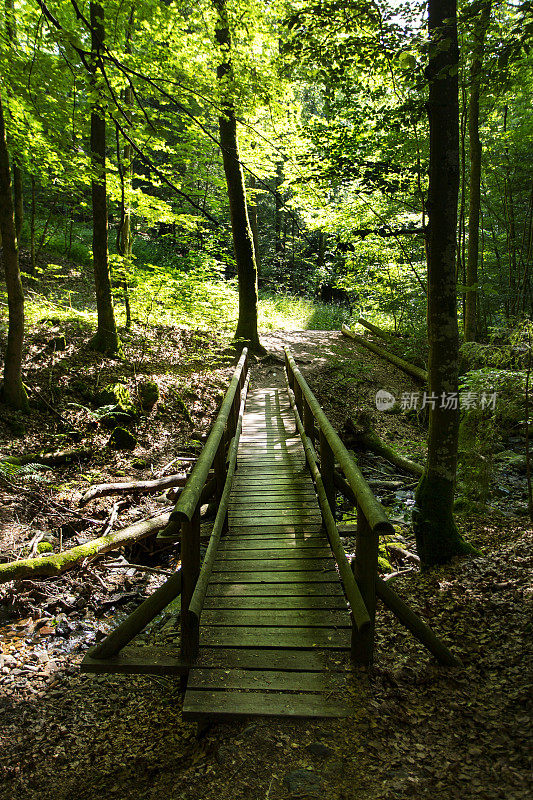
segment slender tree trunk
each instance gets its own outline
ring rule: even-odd
[[[91,36],[90,82],[93,99],[91,115],[91,132],[90,141],[92,176],[93,252],[93,262],[98,321],[97,332],[90,342],[93,348],[103,353],[112,354],[120,351],[120,344],[117,331],[113,305],[108,254],[108,232],[106,170],[105,156],[106,152],[106,135],[105,112],[98,91],[101,87],[98,75],[100,52],[104,39],[104,14],[103,7],[99,2],[91,1],[90,6]]]
[[[35,176],[31,174],[31,201],[30,224],[30,270],[32,275],[34,275],[36,270],[36,259],[35,236],[36,210]]]
[[[257,325],[257,269],[254,251],[253,237],[248,214],[244,176],[239,156],[237,126],[234,103],[235,89],[235,80],[231,59],[232,43],[226,5],[226,0],[213,0],[217,16],[215,33],[222,59],[217,69],[217,77],[221,88],[223,111],[219,119],[220,142],[227,185],[234,247],[237,268],[239,295],[239,313],[236,338],[246,341],[253,350],[262,351],[259,339]]]
[[[258,278],[261,271],[259,246],[258,225],[258,213],[257,198],[255,192],[257,185],[255,176],[251,175],[250,178],[250,188],[252,191],[252,198],[249,204],[249,216],[254,246],[254,251]]]
[[[21,369],[24,334],[24,297],[20,274],[18,244],[16,233],[10,171],[3,112],[2,98],[0,93],[0,229],[3,247],[2,251],[8,300],[8,309],[9,315],[7,343],[4,366],[3,401],[17,409],[28,410],[28,400],[22,380]]]
[[[13,165],[13,185],[14,207],[15,228],[16,230],[17,239],[19,242],[24,218],[23,191],[22,171],[15,158]]]
[[[463,85],[461,91],[460,132],[460,197],[459,214],[458,235],[457,258],[456,272],[457,280],[465,285],[466,281],[465,256],[465,219],[466,197],[466,138],[467,116],[466,90],[464,86],[465,79],[463,69],[461,78]],[[462,314],[463,326],[465,322],[465,315],[466,297],[464,291],[462,294]]]
[[[133,148],[128,142],[124,145],[122,169],[120,167],[120,153],[117,153],[122,191],[121,214],[119,222],[117,240],[117,250],[124,260],[122,266],[123,275],[121,280],[126,316],[126,329],[131,329],[131,312],[128,282],[128,277],[131,267],[132,245],[131,216],[130,195],[133,177]],[[135,8],[133,5],[130,14],[126,36],[125,52],[131,54],[131,39],[133,32]],[[128,84],[124,92],[124,102],[127,109],[128,118],[131,124],[132,119],[131,112],[134,102],[132,87]]]
[[[477,287],[478,277],[480,201],[482,148],[479,134],[479,106],[481,75],[483,60],[485,35],[490,21],[491,0],[485,0],[479,17],[475,22],[473,32],[473,50],[470,77],[469,120],[468,118],[469,135],[470,179],[468,230],[468,246],[466,280],[467,285],[465,315],[464,337],[465,341],[475,341],[477,337],[478,315],[478,291]]]
[[[15,154],[13,157],[13,190],[15,227],[17,239],[19,241],[22,228],[24,214],[23,203],[23,193],[22,170]],[[16,21],[14,5],[14,0],[5,0],[5,21],[6,35],[9,42],[14,45],[16,41]]]
[[[460,538],[453,516],[453,508],[459,429],[459,408],[447,408],[441,397],[448,398],[458,392],[458,335],[456,289],[456,235],[459,175],[458,49],[456,0],[428,0],[428,25],[430,41],[429,61],[426,73],[429,81],[429,96],[428,109],[430,137],[429,192],[428,198],[429,224],[428,297],[429,375],[429,428],[427,465],[416,492],[413,520],[419,556],[424,566],[447,562],[454,555],[470,551],[470,547]]]
[[[283,164],[279,160],[276,165],[275,192],[275,218],[274,222],[275,234],[275,263],[278,268],[281,267],[284,250],[284,245],[281,237],[283,218],[281,192],[281,186],[283,179]]]

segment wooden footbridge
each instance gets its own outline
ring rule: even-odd
[[[86,655],[81,669],[92,672],[131,672],[180,675],[185,689],[183,717],[199,719],[243,715],[264,715],[306,717],[341,717],[351,713],[345,689],[347,656],[363,666],[373,662],[375,601],[378,595],[443,664],[459,663],[452,654],[377,574],[378,536],[393,533],[393,527],[325,415],[289,353],[286,349],[286,387],[249,390],[248,352],[244,349],[209,437],[160,539],[181,541],[181,568],[103,641]],[[181,593],[180,648],[126,647],[134,636]],[[344,552],[335,521],[337,487],[351,498],[358,508],[356,553],[352,565]],[[219,507],[206,553],[200,564],[200,506],[215,495]]]

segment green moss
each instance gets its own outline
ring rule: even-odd
[[[46,541],[42,541],[37,544],[37,553],[39,554],[53,552],[53,547],[51,543]]]
[[[148,380],[140,383],[137,389],[140,404],[143,409],[148,410],[152,408],[155,405],[159,398],[159,388],[157,382]]]
[[[116,382],[115,384],[109,384],[102,388],[95,396],[95,402],[99,407],[106,406],[114,406],[116,411],[124,413],[133,412],[133,402],[129,390],[125,384]]]
[[[133,450],[137,443],[137,438],[129,431],[121,427],[117,427],[113,431],[108,441],[108,444],[111,448],[119,450]]]

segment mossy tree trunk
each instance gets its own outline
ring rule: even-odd
[[[13,174],[13,188],[14,210],[15,227],[17,240],[19,241],[21,233],[24,216],[23,195],[23,178],[22,171],[17,154],[13,154],[13,164],[12,168]],[[6,36],[11,45],[16,45],[16,20],[14,4],[14,0],[5,0],[5,24]]]
[[[90,80],[91,107],[91,121],[90,144],[92,173],[93,255],[93,262],[98,322],[97,331],[91,342],[91,346],[102,353],[111,354],[120,352],[120,345],[114,313],[108,255],[108,230],[106,168],[106,135],[105,112],[101,95],[101,80],[99,76],[99,65],[100,53],[104,40],[104,15],[103,6],[97,2],[90,2],[91,37]]]
[[[4,366],[3,401],[17,409],[28,410],[28,400],[22,380],[21,370],[24,334],[24,297],[19,267],[19,254],[12,194],[10,167],[3,112],[2,98],[0,93],[0,228],[5,277],[8,300],[8,332]]]
[[[471,550],[459,534],[454,521],[453,510],[459,427],[459,408],[452,403],[441,403],[441,396],[449,397],[458,392],[458,334],[456,292],[456,234],[459,175],[458,45],[456,0],[428,0],[428,25],[430,44],[427,72],[429,83],[428,117],[430,127],[428,281],[429,393],[435,397],[434,408],[430,403],[428,453],[426,468],[416,491],[413,519],[419,557],[424,567],[447,562],[453,556]]]
[[[221,56],[221,61],[217,69],[217,76],[222,98],[222,113],[219,118],[220,143],[228,194],[234,247],[237,269],[239,297],[239,311],[238,322],[235,336],[247,343],[252,350],[262,351],[259,339],[257,325],[257,268],[255,258],[253,237],[248,214],[244,176],[239,155],[236,114],[234,102],[235,94],[235,79],[231,58],[232,42],[226,5],[226,0],[213,0],[217,15],[215,33]]]
[[[466,268],[466,281],[468,288],[466,292],[464,337],[465,341],[475,341],[477,337],[478,295],[477,285],[478,279],[480,200],[482,146],[479,134],[479,109],[480,89],[485,37],[490,20],[491,0],[484,0],[478,19],[474,22],[473,35],[473,48],[470,72],[470,91],[468,120],[469,136],[470,178],[467,263]]]
[[[130,196],[133,178],[133,149],[130,143],[126,142],[124,146],[122,166],[120,162],[120,157],[117,153],[121,183],[121,212],[117,235],[117,251],[123,259],[121,282],[122,286],[126,316],[126,328],[131,329],[131,312],[128,281],[129,272],[131,268],[132,254],[132,236]],[[131,54],[131,40],[133,33],[134,25],[135,7],[132,5],[126,33],[125,53]],[[129,83],[123,93],[127,116],[132,123],[132,115],[131,111],[134,104],[133,90]]]

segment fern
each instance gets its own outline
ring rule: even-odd
[[[34,463],[29,463],[22,466],[6,462],[0,461],[0,478],[2,477],[8,480],[12,480],[15,478],[23,478],[30,477],[36,481],[43,481],[45,477],[40,474],[51,470],[51,467],[42,464]]]

